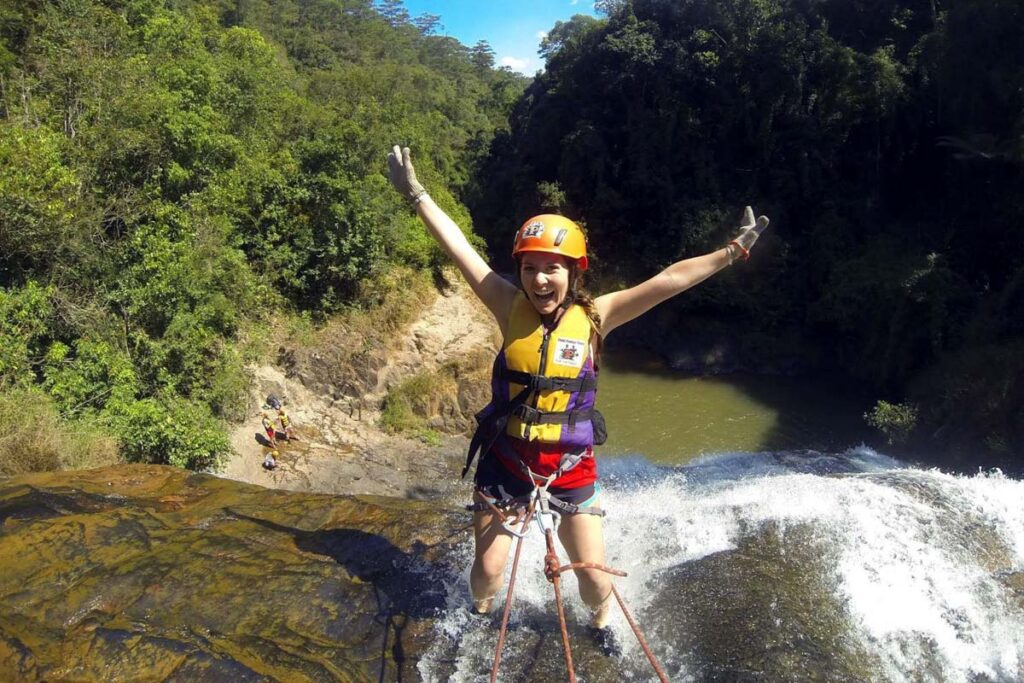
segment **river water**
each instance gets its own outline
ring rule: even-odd
[[[720,452],[798,449],[841,450],[871,437],[861,415],[871,406],[868,398],[847,384],[819,379],[739,375],[700,377],[668,371],[659,357],[640,351],[619,349],[603,355],[598,404],[608,423],[609,441],[599,449],[602,457],[637,453],[658,464],[682,464],[701,455]]]
[[[967,476],[917,469],[861,444],[863,403],[851,394],[792,380],[685,379],[664,372],[640,357],[605,359],[600,402],[613,436],[599,457],[605,498],[608,563],[630,574],[616,583],[672,681],[1024,681],[1024,483],[993,471]],[[566,680],[551,588],[542,574],[543,536],[536,528],[525,539],[500,680],[539,681]],[[464,573],[449,581],[449,607],[437,628],[435,645],[419,667],[424,681],[482,681],[490,677],[498,620],[467,616],[467,578],[472,549],[466,544]],[[579,681],[657,681],[621,614],[612,624],[625,649],[621,658],[603,658],[589,643],[584,628],[587,613],[576,595],[574,577],[566,575],[564,589]]]

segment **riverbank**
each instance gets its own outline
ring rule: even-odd
[[[432,296],[389,348],[378,348],[356,359],[338,360],[337,341],[329,337],[313,350],[298,341],[281,345],[278,365],[253,366],[248,418],[231,435],[234,453],[221,474],[232,479],[287,490],[341,494],[367,494],[436,499],[464,495],[467,490],[459,475],[473,425],[472,416],[487,401],[489,363],[499,343],[497,326],[461,278],[453,275],[448,285]],[[621,341],[632,338],[628,333],[604,357],[601,408],[608,420],[610,440],[598,453],[603,458],[639,453],[663,465],[677,465],[710,453],[779,450],[837,452],[866,443],[914,464],[968,474],[998,467],[1011,476],[1020,476],[1020,465],[1010,458],[998,461],[980,457],[948,456],[932,448],[920,452],[894,448],[862,421],[872,402],[864,393],[840,388],[832,375],[826,381],[790,376],[735,375],[699,376],[673,369],[667,357],[622,349]],[[387,399],[415,379],[440,373],[459,364],[473,368],[470,374],[429,385],[433,406],[416,418],[430,429],[400,433],[385,427],[384,410]],[[280,445],[279,467],[271,472],[261,466],[269,449],[261,444],[260,407],[270,393],[282,398],[295,425],[298,440]]]
[[[482,350],[492,357],[498,333],[496,325],[460,277],[453,279],[403,332],[392,349],[374,349],[374,362],[360,382],[337,378],[337,369],[324,367],[332,362],[329,354],[305,354],[301,348],[286,343],[280,348],[278,357],[289,360],[284,368],[280,365],[253,366],[247,419],[230,435],[234,453],[220,473],[227,478],[285,490],[337,494],[366,494],[416,498],[439,498],[457,495],[461,489],[459,475],[468,442],[466,432],[473,414],[487,398],[480,392],[460,392],[451,399],[449,419],[437,421],[429,439],[390,432],[381,425],[382,409],[387,396],[408,379],[481,354]],[[290,443],[279,437],[278,468],[269,471],[261,466],[270,448],[266,446],[260,421],[261,407],[270,393],[281,398],[294,425],[297,438]]]

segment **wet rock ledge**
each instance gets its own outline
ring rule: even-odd
[[[433,619],[444,605],[443,579],[455,571],[454,547],[468,532],[464,513],[437,503],[365,496],[343,497],[277,491],[168,467],[135,465],[76,472],[38,474],[0,480],[0,669],[6,680],[354,680],[416,680],[416,662],[427,644]]]

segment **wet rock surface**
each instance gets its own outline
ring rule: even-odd
[[[696,673],[696,680],[733,681],[871,681],[880,667],[879,662],[856,641],[844,605],[838,600],[829,565],[834,558],[810,527],[798,526],[786,527],[772,523],[751,530],[735,549],[716,553],[663,572],[658,578],[662,586],[655,640],[692,643],[684,668]]]
[[[160,466],[126,466],[88,471],[30,475],[0,480],[0,680],[340,681],[475,681],[489,678],[498,630],[499,612],[480,618],[469,616],[464,575],[471,554],[469,520],[456,502],[286,492]],[[645,597],[629,605],[673,681],[852,681],[919,680],[1021,680],[1016,641],[992,632],[989,620],[998,619],[1003,631],[1018,627],[1024,582],[998,516],[982,516],[968,486],[928,472],[835,476],[834,481],[858,485],[875,480],[900,494],[889,507],[903,542],[919,546],[908,562],[940,549],[966,570],[979,567],[975,581],[954,584],[971,593],[941,614],[931,631],[902,628],[872,636],[858,620],[865,606],[843,588],[840,567],[850,559],[847,530],[814,521],[752,521],[740,514],[727,548],[643,574],[643,562],[659,562],[657,544],[621,567],[646,578],[632,587]],[[521,563],[515,604],[502,661],[501,681],[565,681],[565,667],[550,586],[528,580],[541,572],[540,554]],[[567,576],[569,635],[580,681],[654,681],[649,666],[622,623],[616,627],[626,656],[605,658],[586,634],[586,615]],[[975,657],[967,679],[949,656],[950,649]],[[951,575],[925,572],[909,590]],[[957,642],[941,644],[933,634],[954,628]],[[901,563],[901,545],[883,545]],[[643,528],[659,534],[664,525],[656,520]],[[992,665],[986,647],[1004,657]]]
[[[315,681],[393,681],[446,680],[457,660],[468,657],[479,678],[489,676],[501,612],[472,619],[458,639],[442,638],[444,655],[439,662],[437,621],[446,611],[466,609],[448,605],[448,586],[460,592],[470,528],[464,510],[444,503],[372,496],[332,496],[274,490],[168,467],[135,465],[76,472],[35,474],[0,481],[0,680]],[[565,666],[553,605],[550,611],[516,617],[510,628],[502,672],[503,680],[542,681],[565,679]],[[602,656],[577,618],[569,622],[577,668],[590,681],[621,681],[621,661]],[[429,676],[417,665],[433,646]]]
[[[124,466],[81,472],[29,475],[0,481],[0,670],[13,680],[418,680],[416,664],[429,639],[433,621],[445,604],[444,580],[454,576],[453,547],[468,538],[464,512],[430,502],[370,497],[343,497],[283,492],[160,466]]]

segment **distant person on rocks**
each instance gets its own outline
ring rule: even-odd
[[[293,428],[292,429],[290,418],[282,406],[277,412],[278,419],[281,425],[286,441],[291,441],[295,438]]]
[[[276,438],[276,428],[268,406],[265,405],[262,413],[261,414],[261,423],[268,441],[272,448],[277,449],[278,446]]]
[[[491,403],[478,415],[479,426],[471,444],[466,470],[478,451],[481,457],[475,473],[474,514],[475,557],[469,578],[475,612],[488,612],[501,585],[513,537],[502,525],[503,519],[491,506],[508,509],[525,507],[535,486],[548,485],[552,505],[562,513],[557,535],[572,562],[605,564],[602,515],[593,446],[605,442],[604,420],[595,408],[599,353],[603,340],[616,328],[747,256],[769,221],[747,207],[737,236],[720,250],[674,263],[640,285],[593,298],[581,287],[588,266],[586,238],[577,224],[563,216],[547,214],[527,219],[516,233],[512,253],[517,265],[517,285],[499,277],[469,243],[460,228],[437,206],[416,178],[408,149],[395,146],[388,156],[390,181],[413,204],[420,219],[458,267],[472,289],[494,316],[502,332],[503,344],[493,367]],[[597,569],[575,569],[581,597],[592,611],[591,625],[598,634],[608,634],[611,588],[609,575]]]
[[[267,405],[277,411],[277,416],[282,428],[282,432],[285,436],[286,441],[290,441],[295,438],[290,419],[281,402],[276,395],[271,394],[267,398]]]
[[[263,467],[268,470],[272,470],[277,468],[278,466],[276,458],[279,456],[279,452],[275,449],[267,454],[263,463]]]

